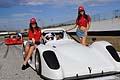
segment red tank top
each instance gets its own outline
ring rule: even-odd
[[[91,19],[89,15],[88,17],[88,20],[83,16],[80,18],[82,19],[76,20],[76,24],[80,27],[82,26],[87,27],[87,25],[90,21],[91,23]]]
[[[28,36],[28,37],[30,41],[33,37],[35,40],[36,41],[40,41],[41,35],[41,29],[34,29],[34,32],[33,32],[30,30],[29,29]]]

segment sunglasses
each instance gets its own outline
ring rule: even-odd
[[[30,24],[34,24],[36,23],[32,23]]]
[[[79,12],[84,12],[84,10],[80,10]]]

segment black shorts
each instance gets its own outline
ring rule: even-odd
[[[30,40],[28,40],[26,44],[26,45],[33,46],[34,46],[34,43]]]
[[[35,41],[35,44],[38,45],[40,44],[40,41]]]

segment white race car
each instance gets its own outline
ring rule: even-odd
[[[28,62],[30,65],[40,76],[42,78],[45,80],[71,80],[88,79],[100,77],[113,75],[118,74],[120,73],[120,58],[117,52],[109,42],[103,41],[97,41],[88,46],[80,45],[82,44],[78,43],[72,39],[70,39],[64,29],[45,29],[47,30],[43,30],[43,38],[44,36],[43,44],[38,45],[35,50],[32,56],[32,60],[31,58]],[[24,47],[26,42],[26,40],[24,43]],[[49,37],[45,36],[48,35]],[[23,53],[24,55],[24,52]]]

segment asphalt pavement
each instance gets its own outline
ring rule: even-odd
[[[0,80],[43,80],[41,79],[40,78],[38,74],[37,76],[37,73],[30,67],[24,71],[21,70],[21,67],[23,62],[22,51],[22,47],[20,46],[13,46],[15,45],[11,46],[7,46],[4,44],[0,43]]]

